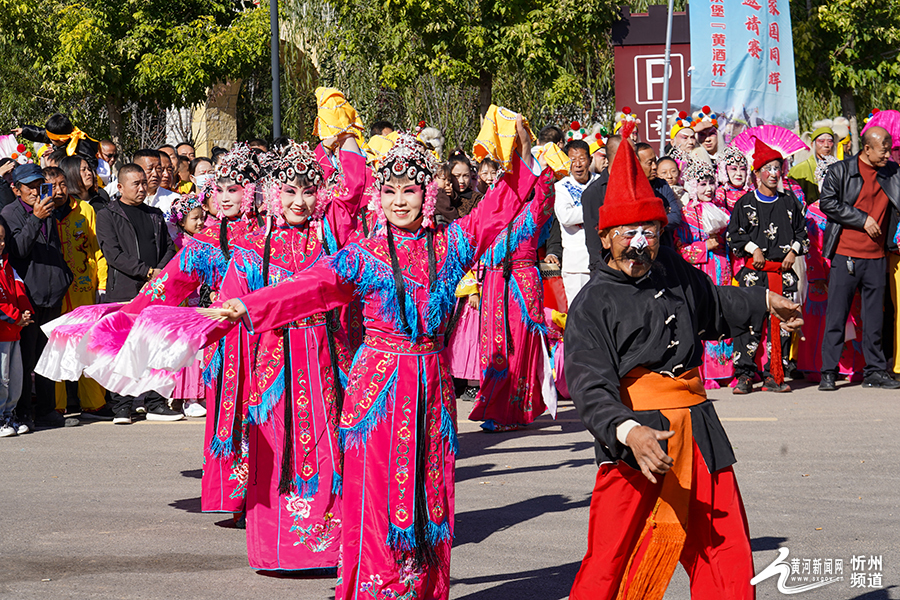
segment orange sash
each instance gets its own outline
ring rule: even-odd
[[[626,568],[617,596],[617,600],[661,600],[677,565],[685,542],[692,480],[693,442],[690,407],[706,402],[706,393],[698,368],[694,369],[676,378],[668,377],[637,366],[620,381],[620,395],[623,403],[634,411],[659,410],[668,421],[675,435],[668,440],[668,454],[673,460],[673,466],[663,478],[659,499],[648,518]]]

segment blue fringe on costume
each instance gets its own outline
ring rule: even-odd
[[[180,253],[179,268],[185,273],[198,276],[203,284],[218,289],[228,267],[228,261],[223,254],[220,248],[205,241],[190,237]]]
[[[224,347],[224,340],[219,340],[217,343],[216,349],[211,358],[211,362],[203,369],[203,379],[206,386],[212,385],[213,380],[218,376],[222,368]]]
[[[210,441],[209,450],[212,455],[220,459],[233,456],[234,452],[232,436],[228,436],[224,441],[214,434]]]
[[[305,481],[299,476],[295,476],[293,483],[295,487],[298,491],[298,495],[302,498],[310,498],[318,494],[319,486],[319,475],[317,472],[310,480]]]
[[[533,236],[536,230],[536,224],[532,216],[531,211],[526,208],[515,220],[512,229],[512,235],[510,239],[510,251],[515,252],[521,244],[525,242]],[[507,244],[507,230],[505,229],[496,239],[489,250],[485,252],[481,259],[483,264],[493,267],[499,267],[506,256]]]
[[[273,410],[279,401],[283,398],[285,393],[284,376],[284,366],[274,380],[271,386],[262,393],[261,397],[261,401],[259,405],[248,407],[248,421],[255,425],[259,425],[268,421]]]
[[[256,252],[250,251],[240,248],[235,248],[236,255],[234,264],[239,273],[245,276],[250,291],[256,291],[265,287],[263,279],[262,266],[263,268],[262,260]],[[269,264],[269,284],[274,285],[292,276],[293,272],[276,265]]]
[[[430,292],[425,321],[425,332],[421,331],[416,303],[410,290],[422,287],[420,283],[404,277],[406,292],[405,312],[410,329],[408,337],[413,342],[423,335],[432,336],[436,335],[456,305],[456,287],[473,261],[474,248],[459,225],[451,224],[447,229],[448,253]],[[357,296],[377,295],[379,299],[379,317],[391,323],[399,331],[403,331],[392,268],[372,255],[358,244],[350,244],[331,258],[331,266],[338,276],[355,284]]]
[[[355,448],[365,444],[369,436],[376,426],[386,418],[388,409],[387,404],[388,399],[395,390],[399,369],[395,369],[391,376],[386,381],[383,388],[363,419],[351,428],[340,428],[340,440],[342,448]]]
[[[538,323],[532,319],[526,305],[524,297],[519,287],[514,275],[510,279],[511,292],[519,306],[521,317],[521,321],[525,324],[529,331],[546,335],[548,331],[545,323]]]

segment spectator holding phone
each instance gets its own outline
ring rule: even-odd
[[[73,275],[63,256],[57,221],[54,215],[55,207],[51,185],[47,183],[41,168],[34,164],[23,164],[15,167],[12,173],[15,200],[0,211],[8,226],[9,239],[7,245],[11,264],[24,281],[27,298],[33,308],[33,323],[21,330],[21,350],[24,375],[21,398],[16,409],[17,421],[33,429],[34,424],[51,427],[63,427],[66,419],[55,409],[55,382],[38,375],[34,375],[35,400],[32,406],[31,375],[48,339],[39,327],[60,316],[63,300],[73,280]]]

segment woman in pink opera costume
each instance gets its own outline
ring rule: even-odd
[[[533,198],[524,209],[506,228],[482,257],[486,273],[483,284],[480,349],[481,371],[480,390],[468,419],[483,422],[481,427],[488,431],[509,431],[530,424],[548,408],[542,393],[544,378],[550,376],[545,337],[547,332],[543,311],[543,285],[537,265],[537,250],[544,242],[549,229],[545,227],[553,213],[554,187],[555,178],[551,170],[539,178]]]
[[[185,237],[183,250],[133,300],[94,323],[83,326],[82,336],[87,338],[76,351],[86,373],[108,388],[133,396],[153,388],[165,395],[174,388],[174,374],[169,374],[166,393],[158,387],[160,371],[147,369],[152,347],[140,340],[152,338],[154,314],[158,307],[176,307],[202,287],[207,287],[213,296],[218,294],[230,260],[235,241],[257,226],[255,199],[261,170],[258,156],[245,144],[240,144],[223,157],[216,170],[216,180],[200,194],[210,197],[210,207],[215,213],[204,230],[193,237]],[[247,374],[242,365],[249,351],[250,340],[244,327],[236,327],[223,339],[205,349],[202,373],[208,410],[204,440],[204,458],[201,485],[201,511],[240,514],[243,509],[247,478],[246,460],[241,459],[246,449],[242,410]],[[48,347],[65,346],[65,327],[55,330]],[[168,341],[157,352],[168,352]]]
[[[716,191],[716,173],[711,163],[703,160],[690,160],[685,167],[683,174],[687,203],[682,207],[683,223],[675,232],[675,245],[683,258],[711,277],[716,285],[730,285],[732,278],[732,268],[724,237],[729,215],[715,203]],[[701,373],[706,389],[716,389],[733,379],[732,340],[705,341]],[[724,162],[729,160],[727,153]]]
[[[246,410],[249,426],[249,448],[246,511],[248,560],[252,569],[292,571],[338,567],[340,552],[341,526],[341,460],[337,428],[344,396],[342,383],[350,363],[344,331],[339,327],[338,311],[319,312],[291,322],[278,329],[262,331],[251,352],[249,371],[253,374]],[[353,136],[348,134],[339,153],[344,185],[325,186],[323,169],[307,146],[290,143],[278,151],[265,187],[269,205],[270,227],[252,232],[236,242],[233,260],[222,286],[222,297],[237,297],[278,284],[313,267],[338,250],[356,229],[359,200],[363,197],[366,165]]]
[[[402,134],[379,164],[374,191],[380,226],[373,236],[348,245],[327,262],[323,261],[277,286],[226,302],[222,313],[232,320],[243,320],[254,332],[267,331],[347,304],[355,297],[362,297],[366,337],[352,364],[339,430],[344,445],[342,551],[336,594],[338,599],[387,598],[448,599],[450,551],[453,535],[456,420],[452,381],[441,356],[445,325],[454,306],[456,285],[503,229],[520,211],[538,179],[530,152],[530,134],[519,117],[516,124],[520,158],[512,157],[512,169],[497,183],[470,216],[436,228],[432,222],[436,189],[432,181],[435,165],[433,156],[410,134]]]

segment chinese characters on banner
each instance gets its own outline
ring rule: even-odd
[[[717,114],[720,127],[725,129],[726,140],[732,138],[745,128],[768,123],[794,128],[798,117],[789,0],[701,0],[690,5],[691,64],[691,102],[693,111],[707,104]]]

